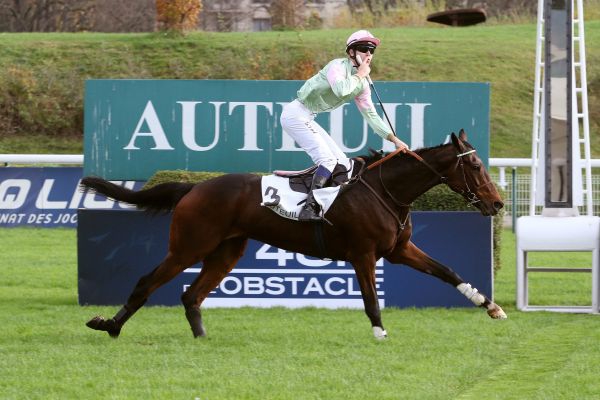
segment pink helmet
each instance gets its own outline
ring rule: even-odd
[[[359,43],[369,43],[377,47],[380,43],[380,40],[374,36],[367,30],[359,30],[350,35],[347,41],[346,52],[355,45]]]

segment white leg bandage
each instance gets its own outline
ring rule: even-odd
[[[387,332],[383,329],[381,327],[373,326],[373,332],[376,339],[381,340],[387,338]]]
[[[467,283],[462,283],[457,286],[458,290],[466,297],[470,300],[477,306],[479,306],[483,304],[485,300],[484,296],[480,294],[476,288],[471,287],[471,285]]]

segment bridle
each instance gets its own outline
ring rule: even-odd
[[[466,175],[463,157],[464,156],[475,152],[477,150],[473,149],[456,155],[459,161],[458,164],[461,168],[462,172],[463,180],[466,190],[464,189],[457,190],[457,189],[446,182],[447,185],[454,191],[460,194],[467,202],[470,207],[481,201],[476,194],[471,190],[467,180]],[[491,181],[477,187],[476,190],[492,182]]]
[[[475,149],[469,150],[463,153],[457,154],[458,164],[456,168],[460,165],[466,189],[457,189],[448,183],[448,177],[441,174],[432,166],[418,154],[408,149],[398,149],[393,152],[380,159],[366,167],[367,171],[379,166],[379,173],[378,173],[380,184],[386,194],[399,209],[407,209],[406,214],[401,222],[398,212],[394,210],[370,184],[364,180],[363,176],[364,168],[345,184],[350,185],[358,181],[362,183],[373,195],[395,220],[397,227],[396,240],[407,225],[410,215],[409,211],[411,204],[406,204],[396,199],[386,186],[383,180],[382,173],[382,164],[398,154],[402,152],[406,152],[419,161],[439,177],[441,183],[445,184],[458,193],[466,200],[469,206],[474,205],[481,201],[474,192],[471,191],[467,181],[464,164],[463,157],[476,151]],[[477,189],[491,183],[491,181],[477,187]]]
[[[473,206],[482,201],[481,200],[476,193],[471,190],[466,175],[463,157],[477,151],[472,149],[456,155],[458,162],[455,170],[459,167],[461,168],[464,185],[464,189],[454,186],[449,183],[448,177],[441,174],[418,154],[408,149],[398,149],[383,158],[369,165],[366,170],[369,170],[379,166],[379,179],[384,191],[397,206],[404,207],[409,207],[409,204],[405,204],[397,200],[387,188],[382,178],[381,171],[381,165],[393,157],[400,153],[405,152],[413,157],[430,169],[433,173],[439,177],[441,183],[445,184],[451,189],[462,196],[466,201],[468,206]],[[477,190],[492,183],[491,180],[476,187]],[[369,185],[361,179],[360,181],[364,184]]]

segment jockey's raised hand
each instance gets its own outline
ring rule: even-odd
[[[361,77],[361,78],[365,78],[369,75],[371,71],[370,64],[372,58],[371,54],[367,53],[368,55],[365,60],[363,60],[361,64],[358,66],[357,75]]]
[[[386,139],[394,143],[396,149],[400,149],[402,152],[406,152],[404,151],[408,150],[408,145],[401,140],[399,138],[392,134],[390,134]]]

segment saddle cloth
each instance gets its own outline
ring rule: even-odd
[[[261,178],[262,201],[261,205],[269,208],[277,214],[283,217],[294,220],[298,220],[298,216],[304,204],[311,186],[312,178],[312,173],[296,175],[285,176],[269,175]],[[316,201],[321,207],[322,216],[328,211],[338,195],[341,188],[340,184],[349,180],[353,174],[353,169],[356,164],[354,161],[349,159],[346,164],[338,164],[334,171],[331,182],[332,186],[314,190],[313,193]]]

